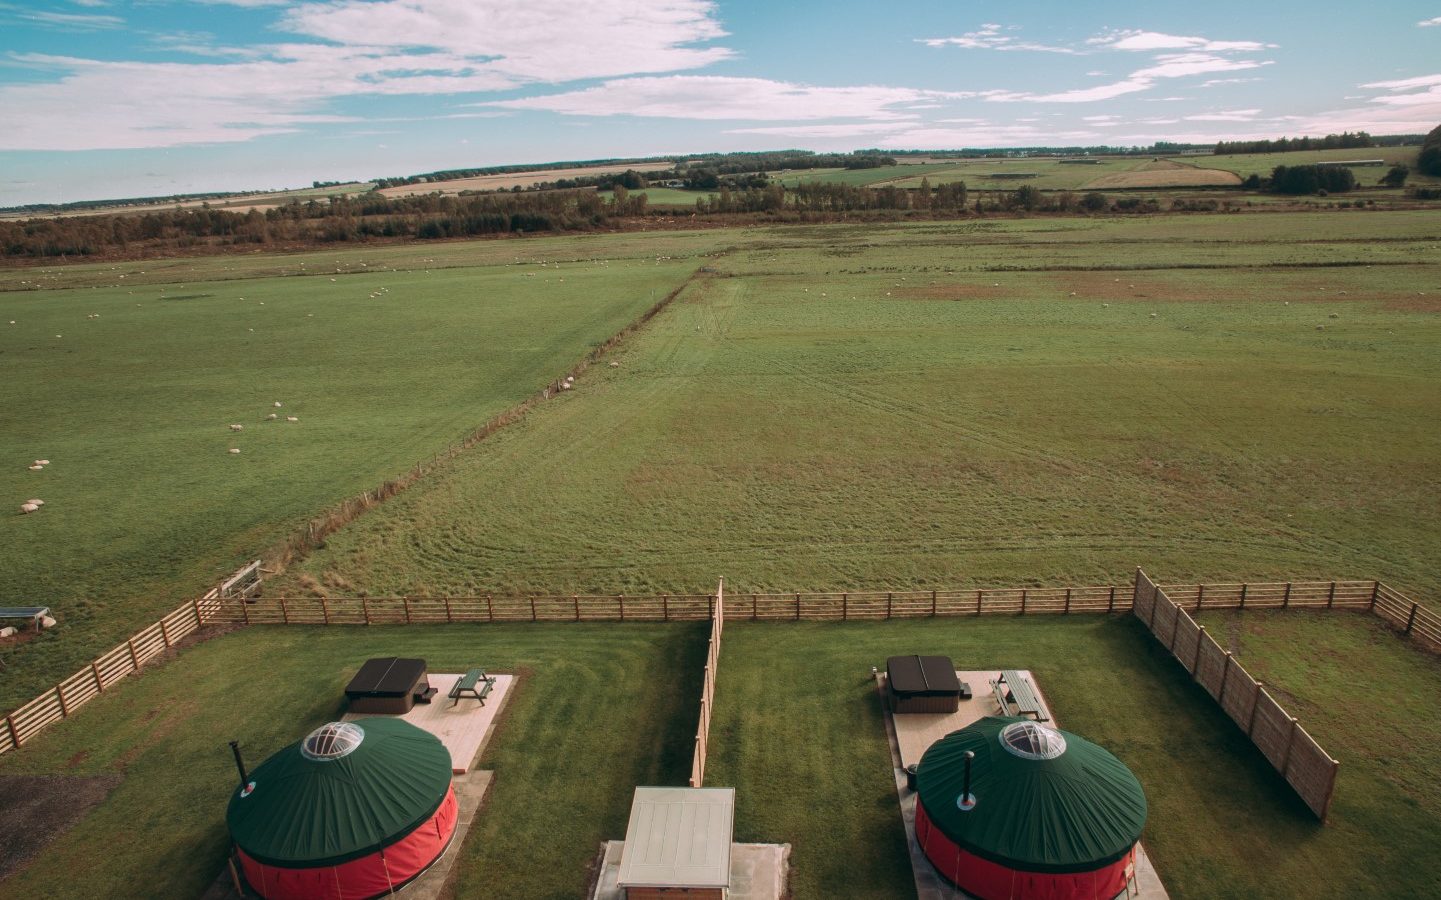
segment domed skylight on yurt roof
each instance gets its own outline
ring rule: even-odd
[[[301,754],[307,758],[320,761],[334,760],[348,755],[358,747],[364,738],[364,730],[354,723],[332,722],[321,726],[313,731],[306,737],[301,746]]]
[[[1004,748],[1012,754],[1025,759],[1040,760],[1056,759],[1066,751],[1066,741],[1063,735],[1055,729],[1033,722],[1015,722],[1001,730],[999,738]]]

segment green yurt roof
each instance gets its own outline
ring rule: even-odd
[[[916,775],[919,798],[932,822],[962,849],[984,859],[1021,870],[1046,873],[1088,871],[1117,861],[1138,841],[1147,818],[1147,802],[1139,782],[1127,767],[1108,751],[1076,735],[1019,718],[989,716],[934,743],[923,756]],[[965,778],[964,753],[974,752],[970,793],[976,800],[974,807],[964,811],[958,803]]]
[[[234,789],[227,810],[227,823],[234,842],[256,861],[282,867],[305,867],[339,863],[366,856],[403,838],[435,813],[445,798],[451,782],[451,754],[436,737],[401,720],[377,717],[321,726],[304,739],[279,751],[250,773],[251,790]]]

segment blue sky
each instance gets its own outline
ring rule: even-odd
[[[0,205],[213,190],[286,187],[469,166],[720,150],[799,148],[830,150],[1055,144],[1145,144],[1157,139],[1201,141],[1366,129],[1375,133],[1425,132],[1441,122],[1441,0],[1376,4],[1052,2],[741,2],[678,0],[0,0]]]

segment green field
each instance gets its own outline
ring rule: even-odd
[[[1405,164],[1412,170],[1410,181],[1429,183],[1441,180],[1416,172],[1416,162],[1419,152],[1418,146],[1405,146],[1254,154],[1172,157],[1177,161],[1203,168],[1215,168],[1234,172],[1244,178],[1253,174],[1267,178],[1276,166],[1313,165],[1317,163],[1365,159],[1384,159],[1387,165],[1380,167],[1356,167],[1352,169],[1358,181],[1368,186],[1373,185],[1387,172],[1390,165]]]
[[[1432,495],[1441,470],[1441,285],[1433,214],[1363,213],[1177,217],[1140,220],[1030,219],[1020,221],[751,231],[615,358],[619,363],[338,535],[270,591],[298,591],[301,574],[378,594],[508,591],[623,593],[705,591],[722,573],[738,591],[921,588],[983,584],[1105,584],[1127,579],[1137,563],[1173,580],[1379,577],[1426,598],[1441,589],[1432,549],[1441,539],[1441,512]]]
[[[1063,726],[1103,743],[1136,772],[1149,796],[1150,816],[1143,840],[1173,898],[1290,898],[1304,879],[1313,897],[1431,896],[1441,873],[1433,848],[1441,833],[1441,795],[1431,774],[1441,762],[1439,723],[1410,713],[1441,702],[1441,665],[1359,614],[1206,614],[1203,619],[1343,763],[1330,823],[1321,827],[1211,700],[1131,617],[998,618],[849,624],[730,624],[722,652],[707,785],[737,787],[737,840],[792,843],[792,891],[797,899],[908,896],[911,880],[871,667],[898,653],[943,653],[970,667],[1031,667]],[[235,774],[224,740],[239,739],[251,765],[337,714],[343,684],[365,658],[396,652],[424,656],[433,671],[452,671],[479,663],[523,676],[481,764],[496,774],[488,799],[460,854],[454,896],[461,898],[576,898],[600,841],[622,837],[634,785],[685,783],[705,646],[704,625],[595,624],[254,629],[216,638],[106,694],[20,751],[0,757],[0,774],[121,775],[121,782],[103,802],[20,873],[0,883],[0,899],[115,895],[194,896],[223,869],[224,808]],[[258,663],[270,677],[251,677]]]
[[[791,170],[770,174],[784,186],[790,188],[802,183],[812,182],[842,184],[854,186],[874,186],[889,183],[899,183],[913,177],[919,184],[919,178],[930,173],[943,172],[953,167],[954,163],[922,163],[863,169],[826,168],[808,170]]]
[[[686,279],[699,264],[682,241],[640,243],[624,237],[607,243],[574,239],[544,245],[517,241],[295,255],[0,271],[0,340],[0,381],[6,388],[0,419],[0,545],[0,594],[6,605],[51,605],[64,626],[7,655],[0,705],[15,706],[262,551],[328,505],[399,474],[554,378]],[[34,496],[47,503],[36,515],[18,516],[19,505]],[[26,469],[37,458],[52,461],[41,473]],[[589,261],[601,251],[611,256],[605,264]],[[559,271],[541,260],[566,261]]]
[[[697,199],[713,196],[712,192],[685,190],[660,187],[649,187],[642,190],[630,191],[631,195],[641,194],[646,196],[650,207],[673,206],[683,207],[693,210]],[[598,193],[609,202],[613,197],[613,191],[606,190]]]

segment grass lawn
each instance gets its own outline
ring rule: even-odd
[[[1,273],[0,323],[0,382],[8,386],[0,416],[0,546],[0,595],[9,604],[52,605],[64,626],[8,656],[0,706],[16,706],[261,551],[319,510],[408,469],[552,379],[687,278],[701,262],[680,251],[667,260],[633,256],[639,245],[627,241],[555,244],[544,268],[528,241],[490,242],[437,249],[416,245],[374,252],[177,261],[57,270],[11,269]],[[47,503],[39,515],[19,516],[17,506],[35,496]],[[52,461],[42,473],[26,469],[36,458]]]
[[[905,589],[990,584],[1106,584],[1126,580],[1137,563],[1171,581],[1377,576],[1424,598],[1441,591],[1432,548],[1441,540],[1441,507],[1434,502],[1441,464],[1441,268],[1435,215],[1358,213],[932,223],[884,227],[798,227],[751,231],[615,358],[620,362],[333,538],[291,575],[336,576],[372,594],[520,591],[605,594],[705,590],[723,573],[734,590]],[[271,593],[300,589],[282,580]]]
[[[53,727],[21,751],[0,757],[0,775],[124,773],[124,780],[101,805],[24,870],[0,883],[2,898],[197,897],[222,869],[227,842],[223,812],[236,775],[225,741],[238,738],[250,766],[343,711],[343,687],[365,658],[398,653],[426,658],[431,672],[462,671],[474,665],[522,673],[522,681],[508,703],[499,737],[487,750],[482,766],[497,773],[484,812],[469,833],[457,871],[457,897],[574,900],[583,890],[587,868],[602,840],[623,838],[634,785],[684,784],[689,774],[707,627],[700,623],[674,626],[616,625],[478,628],[257,629],[215,639],[95,700],[76,718]]]
[[[1145,843],[1173,897],[1290,898],[1301,883],[1313,897],[1432,896],[1441,882],[1441,861],[1430,851],[1441,838],[1441,792],[1430,775],[1441,762],[1441,723],[1410,711],[1435,709],[1441,698],[1441,665],[1358,614],[1205,614],[1205,621],[1343,763],[1331,824],[1321,826],[1203,691],[1131,617],[993,618],[834,624],[729,624],[724,641],[707,785],[737,787],[737,840],[791,842],[795,898],[907,897],[911,883],[878,700],[868,672],[897,653],[946,653],[963,666],[1031,668],[1064,726],[1108,747],[1138,774],[1151,803]],[[0,756],[0,774],[123,774],[123,782],[88,817],[0,887],[0,898],[124,895],[143,884],[146,896],[195,896],[220,870],[226,843],[223,813],[235,773],[224,741],[239,738],[252,765],[338,713],[342,687],[364,658],[391,653],[424,656],[434,672],[482,664],[524,675],[481,765],[497,772],[489,798],[461,853],[455,895],[462,898],[577,898],[600,840],[623,836],[632,788],[638,784],[683,784],[688,773],[706,626],[594,624],[255,629],[215,639],[116,688],[17,753]]]

